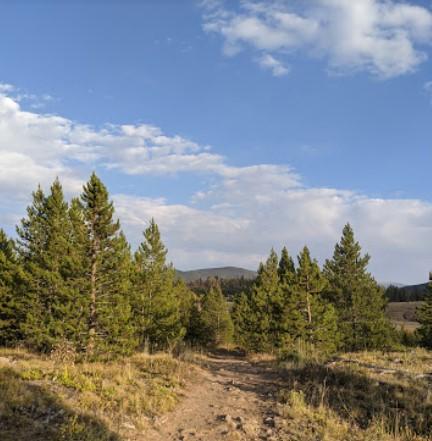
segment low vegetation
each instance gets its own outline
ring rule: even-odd
[[[97,441],[120,440],[129,435],[144,432],[153,418],[172,409],[178,400],[178,392],[192,367],[166,354],[147,355],[143,354],[136,354],[119,362],[74,362],[70,357],[63,359],[55,353],[49,357],[38,356],[23,350],[12,350],[2,349],[0,355],[0,440],[5,441]]]
[[[310,361],[305,363],[289,362],[282,363],[285,386],[280,388],[278,395],[278,410],[285,433],[290,441],[309,441],[318,440],[335,441],[339,440],[348,441],[423,441],[430,440],[432,436],[432,397],[430,393],[432,354],[424,350],[417,349],[405,352],[370,352],[348,353],[326,363],[315,363]]]

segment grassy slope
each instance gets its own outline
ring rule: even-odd
[[[420,324],[416,321],[416,308],[423,302],[390,302],[387,307],[386,313],[393,323],[399,327],[403,328],[409,332],[413,332]]]
[[[425,441],[432,439],[432,397],[430,393],[430,386],[432,379],[432,353],[419,349],[408,352],[384,354],[376,352],[346,354],[327,364],[315,364],[311,363],[301,366],[288,363],[284,366],[284,374],[288,384],[279,391],[279,406],[280,424],[284,426],[287,439],[294,441],[313,441],[317,440],[336,441]]]
[[[167,355],[159,355],[151,356],[139,354],[120,362],[102,363],[75,363],[57,361],[52,358],[43,358],[24,351],[1,349],[0,355],[0,440],[5,441],[102,441],[126,439],[135,439],[134,435],[143,431],[151,418],[174,407],[177,401],[177,391],[183,380],[186,369],[184,364]]]

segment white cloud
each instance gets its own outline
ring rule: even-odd
[[[321,261],[329,256],[345,222],[352,222],[364,249],[373,254],[372,269],[380,280],[415,282],[426,278],[429,269],[432,244],[432,205],[424,201],[395,199],[374,199],[351,191],[328,188],[307,188],[299,175],[288,166],[271,164],[260,164],[241,167],[230,166],[222,156],[182,136],[168,136],[159,128],[149,125],[107,125],[99,129],[58,116],[25,111],[20,104],[4,92],[0,98],[0,216],[2,226],[10,227],[23,213],[31,192],[39,182],[46,188],[59,175],[69,195],[77,194],[92,168],[116,169],[118,173],[132,175],[145,174],[170,175],[174,173],[205,174],[211,177],[210,184],[198,190],[189,203],[172,203],[163,198],[149,198],[142,195],[113,194],[118,213],[130,239],[136,246],[149,219],[153,216],[159,224],[175,265],[182,268],[229,264],[255,268],[272,246],[278,248],[286,244],[294,254],[306,243]],[[132,188],[135,194],[140,189],[138,185]]]
[[[204,5],[204,28],[207,32],[220,34],[224,42],[224,54],[232,56],[248,47],[260,52],[259,62],[262,66],[262,60],[269,56],[278,55],[279,64],[281,56],[288,58],[293,51],[301,51],[310,56],[326,59],[331,70],[339,72],[366,71],[383,79],[411,72],[428,57],[423,48],[430,45],[432,37],[432,12],[427,8],[407,3],[388,0],[312,0],[308,2],[292,2],[287,0],[259,1],[243,0],[238,11],[228,10],[222,2],[214,2],[210,5]]]
[[[258,60],[259,65],[263,68],[266,69],[270,70],[272,72],[273,76],[278,77],[286,75],[289,73],[289,68],[288,68],[282,64],[279,60],[275,59],[272,55],[268,54],[263,54]]]

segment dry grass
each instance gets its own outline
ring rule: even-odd
[[[426,441],[432,439],[432,353],[418,349],[406,352],[384,354],[376,352],[346,354],[326,364],[307,363],[303,365],[286,364],[284,368],[287,386],[282,388],[279,393],[279,412],[283,419],[288,439],[295,441],[341,441]]]
[[[92,441],[119,440],[120,436],[144,430],[151,418],[172,409],[177,401],[177,394],[190,367],[166,354],[154,355],[137,354],[124,360],[106,363],[79,363],[60,361],[53,358],[36,356],[22,350],[11,350],[1,349],[0,355],[0,437],[2,441],[40,440],[49,441]]]

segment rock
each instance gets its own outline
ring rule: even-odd
[[[266,424],[266,425],[271,427],[275,427],[275,424],[274,417],[266,417],[264,420],[264,424]]]
[[[228,422],[232,421],[234,419],[230,416],[232,415],[226,414],[222,414],[217,416],[217,419],[221,421]]]

